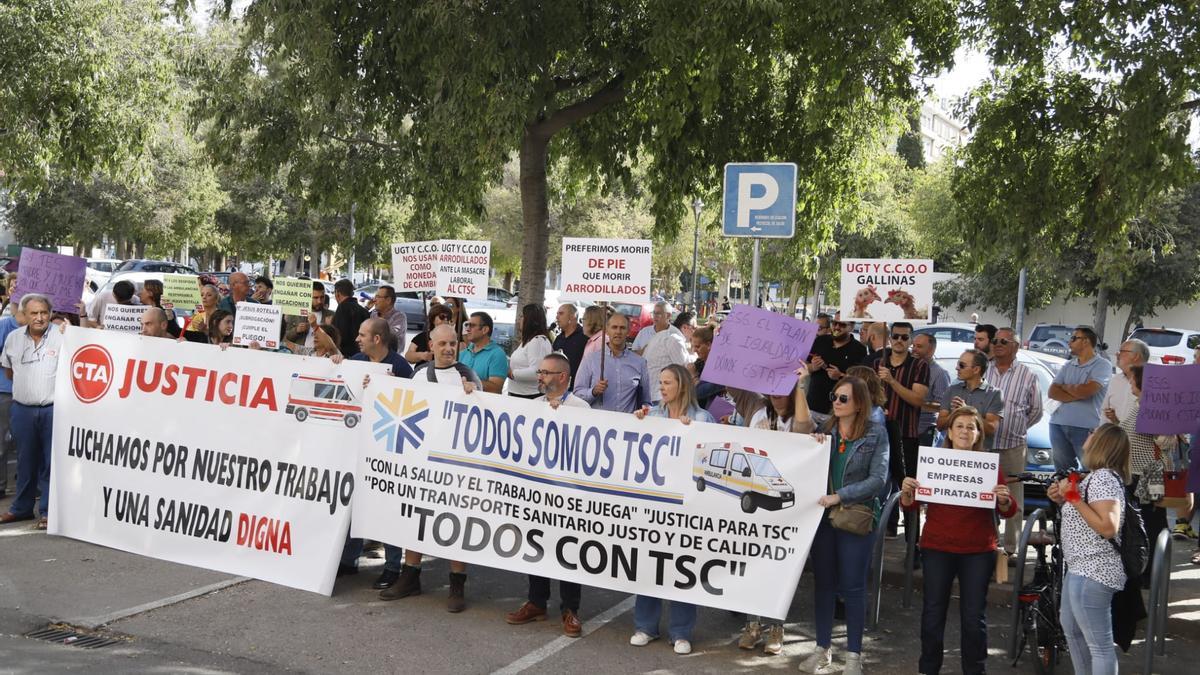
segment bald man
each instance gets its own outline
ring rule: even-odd
[[[230,294],[220,300],[218,307],[232,314],[236,314],[236,304],[239,302],[257,302],[251,295],[251,287],[249,278],[245,273],[239,272],[234,272],[230,274],[228,283]]]
[[[172,338],[168,331],[168,319],[166,314],[163,309],[156,307],[150,307],[143,312],[141,319],[141,335],[149,337],[153,337]]]

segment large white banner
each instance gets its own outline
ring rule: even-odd
[[[57,376],[49,532],[144,555],[250,577],[329,595],[347,530],[357,457],[346,439],[362,417],[361,388],[364,374],[387,372],[387,365],[302,357],[173,341],[74,327],[67,331]]]
[[[373,378],[366,394],[352,533],[444,558],[771,617],[785,617],[823,510],[816,502],[825,491],[830,452],[810,436],[677,421],[565,407],[553,409],[541,402],[476,392],[466,396],[461,388],[415,380]]]
[[[437,267],[437,294],[445,296],[487,301],[490,273],[490,241],[448,240],[440,240]]]
[[[650,297],[652,240],[564,238],[562,248],[562,292],[559,299],[640,303],[647,303]]]
[[[440,242],[436,240],[423,242],[393,243],[392,251],[393,281],[397,290],[414,292],[435,291],[437,287],[437,273]]]
[[[933,262],[929,260],[905,259],[841,259],[840,308],[841,318],[848,321],[867,320],[892,322],[905,321],[916,324],[929,323],[933,302]]]

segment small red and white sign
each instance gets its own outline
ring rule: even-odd
[[[93,344],[83,346],[74,353],[71,362],[71,380],[74,394],[82,403],[92,403],[103,397],[109,389],[114,378],[113,362],[110,353],[103,347]]]

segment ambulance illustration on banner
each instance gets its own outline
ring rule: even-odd
[[[293,374],[285,412],[295,417],[297,421],[303,422],[312,417],[316,419],[340,422],[348,428],[355,428],[361,419],[362,407],[351,388],[340,378],[331,378]]]
[[[738,498],[742,510],[746,513],[753,513],[759,508],[773,511],[793,506],[795,499],[794,489],[781,475],[765,451],[743,446],[738,443],[697,443],[694,461],[693,476],[697,490],[702,492],[710,487]]]

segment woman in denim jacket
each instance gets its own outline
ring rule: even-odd
[[[835,593],[843,598],[846,608],[847,636],[847,654],[843,671],[847,675],[862,675],[861,646],[866,613],[865,594],[872,548],[870,534],[860,535],[833,528],[827,512],[820,522],[811,550],[815,589],[814,600],[817,637],[815,650],[801,666],[801,671],[821,674],[833,671],[833,651],[831,646]],[[870,419],[873,404],[867,385],[860,378],[844,377],[833,391],[833,414],[825,428],[831,437],[829,484],[829,492],[817,502],[828,510],[838,505],[868,504],[879,518],[879,495],[883,492],[888,475],[889,445],[886,428]]]

